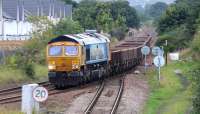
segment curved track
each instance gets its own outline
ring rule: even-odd
[[[114,114],[116,111],[118,106],[123,92],[124,84],[124,78],[123,78],[119,80],[118,80],[111,84],[110,83],[111,81],[106,82],[104,81],[98,89],[95,95],[92,100],[88,106],[85,110],[84,113],[87,114],[106,113],[104,112],[108,113],[108,110],[110,114]],[[104,102],[108,99],[104,99],[105,96],[109,96],[111,100],[109,100],[109,104],[108,102],[107,106],[102,105],[102,102]],[[104,109],[106,107],[110,108],[109,109],[101,110]],[[108,84],[105,84],[106,83]],[[104,87],[105,86],[107,87]]]
[[[20,102],[21,102],[21,87],[13,87],[15,88],[11,88],[0,90],[0,105],[13,103]],[[91,86],[91,84],[92,84],[94,83],[89,83],[82,86],[81,87],[79,86],[70,87],[65,89],[59,90],[61,89],[57,89],[51,84],[47,81],[45,82],[37,83],[41,86],[42,86],[46,87],[49,93],[49,97],[50,96],[63,93],[75,90],[80,89]]]

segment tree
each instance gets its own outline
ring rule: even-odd
[[[150,7],[148,11],[149,15],[154,18],[157,18],[161,16],[163,12],[167,9],[168,5],[166,3],[162,2],[158,2],[154,4],[150,6]]]
[[[53,33],[57,35],[70,34],[74,34],[83,32],[83,28],[81,26],[78,21],[74,21],[68,18],[64,19],[63,19],[58,22],[53,28]]]
[[[136,11],[133,7],[128,7],[126,11],[126,25],[129,27],[135,28],[139,28],[140,22],[139,18]]]
[[[76,1],[72,0],[61,0],[63,1],[67,4],[71,4],[74,8],[76,8],[78,4]]]
[[[78,6],[75,10],[73,15],[74,19],[75,20],[79,21],[82,26],[86,29],[100,29],[106,32],[110,32],[112,29],[114,23],[118,18],[118,16],[122,16],[123,17],[125,21],[123,22],[127,25],[126,26],[134,28],[138,28],[139,26],[140,21],[135,9],[134,8],[130,6],[128,1],[121,0],[113,1],[109,1],[105,2],[93,0],[82,0],[78,5]]]
[[[95,29],[96,27],[95,21],[97,13],[96,11],[97,9],[96,4],[97,6],[97,1],[93,0],[82,0],[78,5],[78,6],[74,11],[73,15],[73,19],[79,21],[79,22],[84,29]]]
[[[108,32],[110,31],[112,27],[112,23],[113,19],[111,14],[110,11],[110,4],[100,3],[98,3],[97,6],[97,11],[96,22],[97,30],[103,30],[104,32]]]
[[[195,58],[195,59],[199,59],[200,53],[200,23],[199,26],[199,30],[198,28],[199,31],[195,34],[194,39],[192,43],[192,46],[191,46],[193,50]]]
[[[113,27],[110,33],[112,37],[115,37],[119,40],[125,39],[124,38],[128,29],[125,23],[125,20],[123,16],[118,15],[117,20],[113,23]]]
[[[125,20],[125,22],[128,27],[137,28],[139,27],[140,21],[136,11],[135,8],[134,8],[130,6],[128,1],[124,0],[126,1],[115,1],[111,3],[111,13],[113,17],[113,20],[116,20],[117,19],[119,15],[123,16]]]
[[[182,24],[186,23],[187,19],[187,18],[189,15],[189,11],[188,7],[180,5],[173,5],[169,7],[166,11],[161,17],[158,23],[158,31],[161,33],[169,30],[174,27],[179,26]]]

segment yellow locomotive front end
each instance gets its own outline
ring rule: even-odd
[[[75,43],[67,42],[59,42],[55,43],[48,45],[47,50],[47,59],[49,72],[50,71],[64,72],[79,71],[80,69],[81,59],[81,55],[80,50],[81,46]]]
[[[66,80],[69,80],[67,81],[69,85],[75,85],[78,83],[80,72],[81,65],[83,65],[83,59],[81,50],[82,48],[80,44],[75,42],[61,41],[62,42],[57,42],[49,43],[47,47],[47,57],[48,71],[49,81],[54,84],[60,87],[67,85],[66,84]],[[69,81],[70,80],[72,81]]]

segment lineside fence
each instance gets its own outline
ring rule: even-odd
[[[0,35],[0,41],[10,41],[23,40],[27,40],[31,39],[31,36],[29,35]]]

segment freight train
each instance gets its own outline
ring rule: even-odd
[[[109,76],[114,75],[134,67],[140,63],[143,57],[140,51],[141,47],[145,45],[149,45],[150,41],[150,36],[141,37],[141,38],[138,37],[134,39],[128,40],[112,48],[110,47],[110,39],[101,34],[93,32],[85,32],[85,33],[69,35],[62,35],[55,38],[48,42],[47,49],[47,61],[48,67],[49,73],[48,71],[49,82],[59,88],[65,87],[71,85],[76,85],[89,82],[89,81],[101,79]]]

